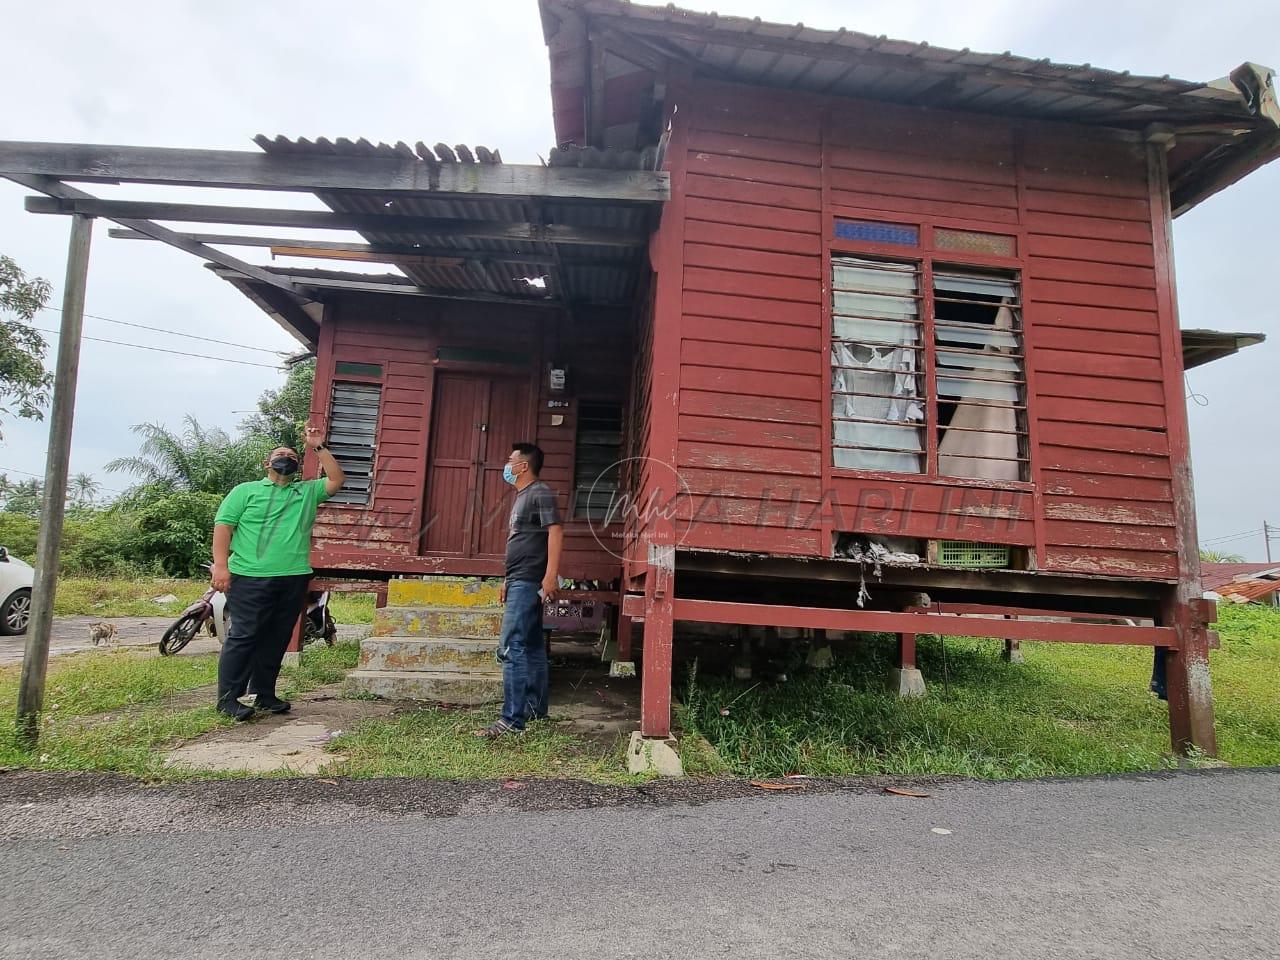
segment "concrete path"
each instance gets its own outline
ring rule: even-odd
[[[105,618],[81,616],[55,618],[51,641],[51,656],[55,656],[106,648],[94,648],[91,642],[89,629],[92,624],[106,622],[115,624],[120,648],[145,650],[151,647],[151,652],[158,655],[156,648],[163,633],[177,617],[139,617]],[[21,663],[25,646],[25,636],[0,636],[0,666]],[[215,640],[206,634],[200,634],[178,655],[187,655],[212,652],[220,649]],[[366,636],[371,628],[368,624],[338,624],[338,630],[340,639]]]
[[[806,792],[691,804],[686,800],[752,790],[745,784],[653,784],[638,791],[549,784],[458,784],[408,781],[222,783],[160,789],[45,777],[0,778],[0,894],[0,956],[30,958],[476,958],[769,958],[1181,958],[1188,957],[1275,958],[1280,927],[1280,770],[1024,783],[934,782],[926,799],[887,795],[878,787],[814,785]]]

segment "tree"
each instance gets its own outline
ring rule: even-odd
[[[4,512],[20,514],[32,517],[39,517],[44,494],[42,482],[34,477],[13,483],[6,482],[4,489]]]
[[[287,446],[300,451],[303,440],[303,428],[309,416],[315,377],[315,360],[313,358],[295,364],[289,369],[285,384],[279,390],[264,390],[258,401],[259,412],[246,418],[241,425],[243,434],[269,438],[272,447]]]
[[[263,476],[263,463],[273,445],[267,438],[249,436],[233,439],[221,428],[203,428],[194,417],[186,416],[181,434],[158,423],[146,423],[133,426],[133,432],[143,438],[138,455],[116,459],[106,465],[107,471],[131,473],[142,480],[128,492],[126,499],[137,503],[148,503],[174,492],[210,493],[221,496],[236,484]]]
[[[100,491],[100,484],[89,474],[81,472],[72,476],[69,484],[68,495],[69,506],[80,509],[87,509],[93,507],[97,496]]]
[[[1202,562],[1225,563],[1240,563],[1245,561],[1241,555],[1225,553],[1209,549],[1200,549],[1200,558]]]
[[[52,285],[45,279],[27,277],[23,270],[9,257],[0,254],[0,413],[13,414],[26,419],[42,419],[41,407],[48,403],[52,377],[44,368],[44,359],[47,346],[40,333],[29,324],[46,304],[52,292]]]

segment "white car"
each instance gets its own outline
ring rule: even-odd
[[[30,619],[32,586],[34,577],[33,568],[25,562],[9,554],[6,548],[0,547],[0,635],[15,635],[25,633]]]

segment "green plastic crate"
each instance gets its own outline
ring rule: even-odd
[[[985,568],[1008,568],[1010,559],[1010,548],[1006,545],[981,542],[947,541],[939,541],[937,561],[940,565],[972,569]]]

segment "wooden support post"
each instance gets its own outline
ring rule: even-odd
[[[1208,656],[1209,635],[1204,612],[1181,341],[1177,309],[1167,151],[1173,147],[1172,129],[1153,124],[1148,130],[1146,148],[1150,210],[1152,216],[1156,296],[1161,342],[1162,364],[1178,561],[1178,583],[1162,603],[1161,624],[1174,630],[1178,645],[1166,655],[1171,744],[1176,753],[1186,754],[1194,747],[1211,756],[1217,755],[1213,702]]]
[[[616,615],[617,621],[616,631],[617,637],[617,659],[621,661],[632,661],[633,635],[634,628],[632,618],[623,614],[620,602]]]
[[[37,742],[45,687],[65,506],[92,227],[92,218],[78,215],[72,218],[49,430],[49,439],[32,595],[32,609],[22,666],[17,709],[18,736],[23,744],[32,748]]]
[[[642,705],[641,732],[644,737],[668,738],[671,730],[671,700],[674,622],[673,615],[674,547],[651,544],[649,548],[649,572],[646,579],[644,651],[642,677]]]
[[[1019,664],[1025,662],[1025,658],[1021,648],[1021,641],[1011,640],[1005,640],[1002,655],[1002,659],[1011,664]]]
[[[916,641],[917,635],[913,633],[901,633],[897,634],[898,642],[898,665],[900,669],[916,670]]]

